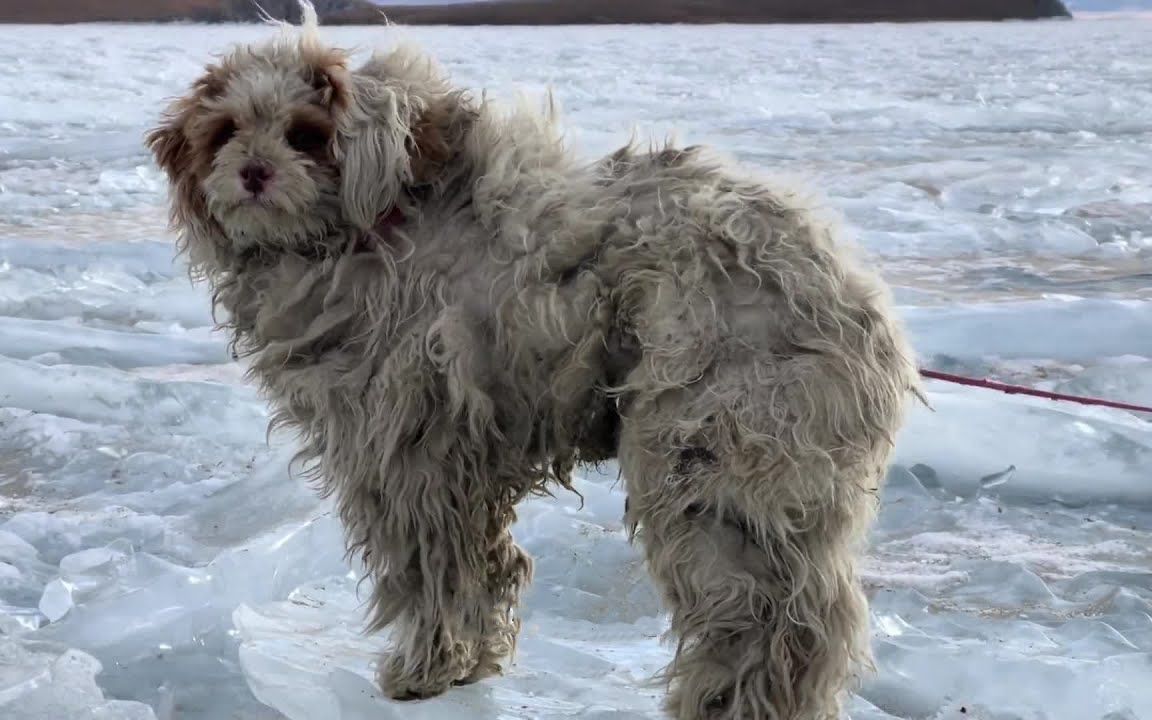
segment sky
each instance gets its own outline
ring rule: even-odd
[[[1099,10],[1122,9],[1133,9],[1152,10],[1152,0],[1065,0],[1065,2],[1072,10]]]

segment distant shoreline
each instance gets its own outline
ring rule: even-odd
[[[1092,16],[1076,16],[1072,18],[1047,18],[1030,20],[1017,18],[959,20],[955,19],[924,19],[857,21],[829,20],[781,21],[662,21],[644,22],[570,22],[540,23],[400,22],[383,16],[378,23],[359,20],[330,20],[322,22],[324,28],[411,27],[444,28],[555,27],[589,28],[598,27],[763,27],[784,26],[801,27],[805,26],[928,25],[960,24],[964,25],[1018,22],[1063,21],[1077,20],[1094,21],[1126,17],[1109,13],[1097,13]],[[203,27],[257,27],[263,23],[249,20],[230,20],[173,18],[169,19],[125,19],[71,20],[35,22],[0,20],[0,27],[6,27],[142,26]],[[1152,13],[1138,15],[1129,15],[1126,19],[1141,20],[1152,20]]]
[[[498,0],[431,5],[389,5],[386,0],[377,5],[364,0],[314,0],[323,24],[331,26],[385,25],[508,26],[604,25],[835,24],[951,22],[1058,19],[1072,16],[1061,0],[936,0],[930,4],[919,0]],[[259,13],[253,0],[37,0],[0,6],[0,24],[163,23],[230,23],[259,22]],[[295,0],[260,0],[259,4],[273,16],[295,21],[300,13]]]
[[[998,21],[1002,20],[1070,18],[1071,14],[1061,0],[940,0],[930,3],[919,0],[629,0],[500,0],[432,5],[390,5],[383,0],[376,12],[382,12],[394,23],[408,25],[591,25],[614,24],[833,24]],[[355,21],[364,11],[359,9],[333,16],[337,21],[344,16]]]

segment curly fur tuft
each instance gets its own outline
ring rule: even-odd
[[[880,281],[851,258],[831,220],[790,187],[775,187],[703,147],[626,147],[592,165],[576,161],[555,130],[555,112],[500,111],[451,86],[433,63],[411,47],[376,56],[353,71],[344,52],[323,46],[308,11],[305,31],[234,52],[209,68],[148,138],[172,183],[173,218],[194,272],[210,282],[234,344],[275,409],[274,423],[295,430],[320,492],[334,497],[352,552],[373,581],[369,629],[391,628],[394,650],[380,663],[380,684],[395,699],[427,697],[498,672],[516,644],[518,595],[531,577],[532,562],[509,534],[518,501],[561,483],[577,463],[619,457],[629,496],[627,521],[667,602],[678,651],[663,677],[672,685],[667,710],[679,720],[830,720],[838,716],[842,692],[869,662],[867,605],[856,575],[857,559],[908,394],[918,388],[910,353]],[[249,182],[253,161],[270,177],[266,186]]]

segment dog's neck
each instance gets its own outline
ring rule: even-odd
[[[381,244],[390,242],[396,228],[405,222],[406,216],[399,206],[394,206],[378,215],[375,223],[370,230],[351,234],[344,242],[337,244],[329,242],[314,242],[302,247],[279,248],[265,244],[253,244],[239,253],[235,260],[235,266],[239,272],[256,266],[274,263],[282,257],[289,254],[308,260],[319,261],[345,254],[369,251]]]
[[[379,263],[380,252],[395,241],[395,233],[407,220],[405,213],[397,206],[379,214],[375,225],[367,231],[348,231],[336,233],[305,246],[279,248],[265,244],[254,246],[232,256],[228,263],[206,276],[212,289],[214,306],[226,315],[218,326],[230,333],[233,359],[259,353],[271,344],[283,343],[288,337],[303,333],[318,314],[327,313],[326,304],[318,299],[327,296],[333,285],[334,276],[361,262],[358,258],[370,258],[369,265],[387,268],[390,262]]]

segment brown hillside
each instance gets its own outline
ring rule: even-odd
[[[365,0],[319,0],[315,3],[324,23],[382,23],[384,16],[399,24],[524,25],[623,23],[773,23],[906,21],[1031,19],[1069,15],[1061,0],[502,0],[444,5],[378,7]],[[62,23],[104,21],[126,22],[189,21],[219,22],[256,20],[257,12],[251,0],[0,0],[0,23]],[[264,0],[259,4],[275,16],[295,20],[300,15],[295,0]]]
[[[57,23],[107,21],[128,21],[221,20],[220,0],[0,0],[0,22],[13,23]]]
[[[388,6],[381,8],[391,21],[402,24],[541,24],[644,23],[784,23],[1035,19],[1070,15],[1060,0],[630,0],[496,0],[491,2],[454,5]],[[359,11],[346,19],[366,20],[375,13]]]
[[[0,23],[143,22],[185,21],[216,22],[241,22],[259,20],[259,12],[255,3],[250,0],[0,0]],[[380,17],[368,0],[314,0],[313,2],[322,18],[359,9],[362,17],[371,16],[373,22],[380,22]],[[298,21],[300,16],[299,6],[296,0],[258,0],[259,6],[275,17]]]

